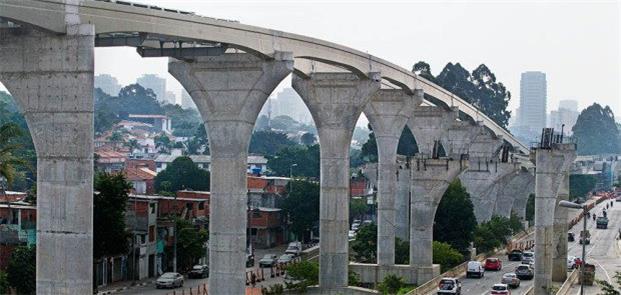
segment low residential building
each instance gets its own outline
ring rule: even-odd
[[[125,162],[127,158],[125,154],[115,151],[107,150],[99,150],[95,151],[96,158],[95,159],[95,165],[98,170],[103,171],[109,173],[117,172],[121,172],[125,167]]]
[[[157,234],[158,200],[154,199],[149,196],[135,195],[130,195],[127,205],[126,218],[126,224],[133,237],[133,242],[131,246],[133,248],[133,252],[128,258],[130,265],[128,269],[131,279],[131,274],[135,274],[135,279],[140,280],[142,279],[156,277],[163,272],[161,265],[161,257],[164,251],[160,252],[157,246]]]
[[[157,174],[153,171],[147,168],[126,168],[123,172],[128,182],[132,182],[132,192],[136,194],[153,194],[155,190],[154,189],[154,179]]]
[[[285,243],[287,235],[285,230],[286,218],[281,209],[261,207],[250,208],[248,212],[248,239],[254,248],[271,248]]]
[[[248,156],[247,169],[247,173],[256,174],[264,174],[267,170],[267,161],[266,157],[255,155]],[[166,154],[159,154],[155,160],[156,166],[156,172],[160,172],[164,170],[171,163],[177,158],[182,155],[175,153],[171,153],[170,155]],[[187,155],[199,168],[210,171],[211,158],[210,155]]]
[[[168,117],[164,115],[148,114],[128,114],[128,120],[145,123],[151,125],[156,129],[160,131],[168,133],[172,133],[172,120]]]
[[[282,177],[258,176],[247,176],[248,196],[248,204],[252,207],[259,207],[276,208],[279,199],[286,197],[287,193],[287,185],[289,184],[290,178]]]
[[[32,246],[36,244],[36,207],[21,201],[16,202],[6,202],[0,203],[0,271],[6,270],[10,256],[14,248],[21,245],[25,245]]]

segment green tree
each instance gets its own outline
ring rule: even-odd
[[[270,156],[274,155],[284,148],[287,147],[297,145],[294,141],[290,140],[285,133],[276,132],[272,131],[255,131],[252,135],[249,149],[250,153],[259,154]]]
[[[130,235],[126,230],[125,215],[128,198],[128,195],[132,187],[131,183],[127,182],[123,174],[118,174],[98,173],[95,177],[94,189],[96,192],[94,195],[93,220],[93,232],[94,238],[93,255],[95,259],[127,253],[129,247],[128,242]]]
[[[198,229],[194,227],[190,221],[180,218],[176,220],[176,225],[178,233],[177,238],[177,251],[179,268],[187,270],[189,269],[198,262],[199,258],[203,257],[205,253],[204,245],[208,238],[208,232],[203,229]]]
[[[614,115],[609,106],[603,107],[595,102],[594,104],[588,107],[581,112],[575,124],[572,129],[574,138],[577,144],[577,152],[581,155],[590,155],[620,153],[619,135],[619,131],[615,122]]]
[[[320,148],[318,144],[308,146],[290,146],[282,149],[273,156],[268,156],[268,168],[269,166],[273,175],[288,177],[291,171],[294,176],[299,176],[317,179],[319,178],[320,168]],[[297,166],[290,170],[293,164],[297,164]]]
[[[409,264],[409,241],[404,241],[397,237],[395,240],[395,263],[398,264]]]
[[[199,168],[189,157],[182,156],[177,158],[155,177],[154,184],[157,191],[162,192],[164,191],[173,193],[180,190],[187,189],[209,191],[210,187],[210,176],[209,172]],[[170,185],[164,185],[167,181]]]
[[[366,198],[350,198],[350,205],[349,203],[350,209],[349,208],[350,216],[350,220],[358,218],[359,220],[366,212],[367,214],[368,208],[369,210],[366,200]]]
[[[320,189],[318,183],[301,180],[295,180],[290,183],[291,190],[288,195],[283,201],[281,208],[288,214],[291,221],[290,230],[297,235],[298,239],[306,241],[307,233],[319,222],[319,195]]]
[[[173,146],[173,144],[170,139],[166,134],[161,134],[154,137],[154,143],[156,148],[160,151],[166,153],[170,152],[170,150]]]
[[[197,127],[202,124],[202,120],[199,113],[196,109],[183,109],[180,105],[174,104],[166,104],[162,106],[163,113],[171,119],[172,127],[174,136],[183,137],[189,137],[193,135]]]
[[[374,224],[368,224],[360,227],[357,233],[355,240],[350,243],[351,247],[353,251],[353,256],[355,261],[363,263],[375,263],[376,259],[377,251],[377,226]]]
[[[570,174],[570,195],[572,198],[583,198],[590,192],[594,189],[597,182],[597,178],[595,176],[586,174]]]
[[[7,274],[6,272],[0,271],[0,294],[9,294],[9,291],[10,285],[8,281]]]
[[[436,241],[433,241],[433,264],[441,264],[441,272],[444,272],[449,269],[453,267],[458,265],[464,261],[464,256],[457,249],[453,248],[450,244]]]
[[[35,294],[36,288],[35,277],[36,279],[36,248],[27,246],[18,246],[13,251],[10,257],[7,268],[7,279],[11,287],[15,288],[18,294]]]
[[[535,205],[535,196],[534,194],[530,194],[527,200],[527,202],[525,212],[525,219],[531,223],[534,221]]]
[[[496,215],[493,215],[489,221],[479,224],[474,233],[474,242],[475,246],[479,252],[489,252],[507,243],[509,237],[513,234],[522,229],[514,225],[513,225],[509,218]]]
[[[22,131],[20,127],[13,123],[8,123],[0,126],[0,176],[5,178],[10,188],[18,173],[17,166],[25,164],[25,161],[19,157],[15,155],[15,152],[23,146],[15,142],[18,137],[22,136]]]
[[[287,267],[287,274],[295,281],[299,281],[299,283],[293,284],[286,282],[287,289],[295,290],[304,293],[309,286],[318,285],[319,270],[319,266],[317,262],[307,261],[309,260],[304,260],[297,263],[292,264]]]
[[[460,63],[448,63],[444,68],[441,73],[434,77],[431,73],[431,67],[426,62],[418,62],[413,66],[413,71],[419,75],[437,84],[447,90],[455,94],[469,103],[473,104],[492,120],[502,127],[506,128],[509,119],[511,115],[507,108],[509,102],[511,98],[511,94],[506,88],[503,83],[497,81],[494,73],[483,63],[471,72],[462,67]]]
[[[378,290],[383,294],[397,294],[401,288],[405,287],[406,285],[403,279],[403,278],[397,276],[393,274],[388,274],[384,279],[378,286]]]
[[[466,188],[462,186],[460,181],[457,179],[449,185],[440,202],[436,211],[434,230],[434,240],[445,242],[449,244],[460,252],[464,254],[468,252],[469,245],[473,238],[473,233],[477,225],[472,202]]]

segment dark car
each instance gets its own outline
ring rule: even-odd
[[[515,249],[508,253],[508,260],[511,261],[521,261],[522,259],[523,252],[520,250]]]
[[[570,242],[574,242],[575,240],[575,235],[574,233],[568,232],[568,241]]]
[[[522,264],[517,267],[516,268],[514,272],[519,280],[529,280],[533,279],[534,275],[534,270],[531,265],[526,264]]]
[[[598,217],[596,221],[596,228],[599,229],[607,229],[608,223],[609,221],[605,214],[604,215],[603,217]]]
[[[188,274],[188,277],[191,278],[204,278],[208,277],[209,273],[209,269],[207,265],[194,265],[192,269]]]

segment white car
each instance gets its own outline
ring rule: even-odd
[[[466,277],[469,278],[473,276],[480,278],[484,277],[484,273],[485,271],[484,267],[481,262],[477,261],[469,261],[467,266],[467,270]]]
[[[567,259],[567,268],[568,270],[572,270],[572,269],[576,268],[576,261],[575,263],[576,257],[574,256],[568,256]]]
[[[355,238],[356,234],[357,233],[353,230],[349,230],[348,235],[348,237],[350,240]]]
[[[511,295],[511,292],[509,288],[506,284],[494,284],[491,290],[490,294],[495,295]]]

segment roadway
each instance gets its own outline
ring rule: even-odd
[[[620,241],[616,239],[619,233],[621,226],[621,202],[615,202],[614,206],[607,210],[609,220],[608,229],[596,229],[592,219],[587,223],[592,236],[591,245],[587,245],[586,250],[586,262],[596,266],[596,279],[612,282],[615,271],[621,271],[621,245]],[[581,257],[581,246],[576,242],[569,245],[569,251],[570,255]],[[585,294],[597,294],[601,291],[598,285],[585,287]],[[579,284],[573,286],[568,294],[579,294]],[[594,212],[601,216],[601,207],[607,202],[602,202]],[[574,227],[573,232],[579,233],[582,224],[580,223]]]
[[[597,279],[607,279],[615,274],[613,269],[621,269],[621,257],[616,250],[616,235],[621,224],[621,203],[617,203],[612,209],[608,209],[608,216],[610,220],[609,229],[605,230],[595,228],[595,222],[588,220],[587,227],[592,236],[591,240],[591,244],[586,246],[587,256],[587,263],[593,263],[597,266],[596,275]],[[486,271],[484,278],[468,278],[462,277],[462,294],[471,295],[479,295],[490,294],[491,287],[495,284],[500,283],[503,274],[513,271],[521,263],[517,261],[508,261],[506,254],[498,256],[502,261],[503,265],[502,271]],[[568,242],[568,255],[580,257],[582,248],[578,241],[579,233],[582,228],[582,221],[569,231],[575,233],[576,238],[575,242]],[[519,288],[513,289],[511,294],[516,295],[525,294],[528,289],[533,285],[534,280],[522,280]],[[602,209],[607,202],[603,202],[591,210],[601,216]],[[596,294],[599,288],[591,287],[592,291],[585,294]],[[570,212],[569,216],[575,216],[576,213]],[[577,293],[571,292],[572,295]],[[617,259],[609,259],[613,257]]]

